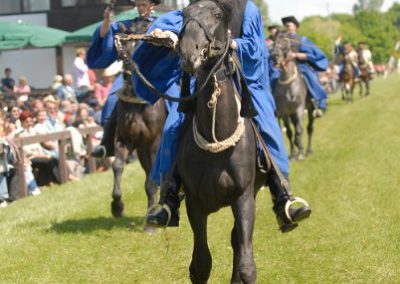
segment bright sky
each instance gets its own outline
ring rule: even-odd
[[[314,15],[319,15],[326,16],[328,13],[328,1],[329,3],[331,13],[352,13],[352,9],[354,4],[358,2],[357,0],[263,0],[268,4],[269,8],[269,15],[274,23],[280,23],[280,19],[285,16],[289,15],[293,15],[302,20],[305,16]],[[391,7],[394,2],[400,3],[400,0],[385,0],[384,4],[383,9],[386,10]]]

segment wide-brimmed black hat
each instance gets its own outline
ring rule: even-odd
[[[159,5],[161,2],[161,0],[148,0],[151,2],[155,4],[155,5]],[[134,5],[136,4],[136,1],[134,0],[130,0],[128,1]]]
[[[285,17],[281,19],[282,22],[285,26],[288,23],[292,23],[296,25],[298,28],[300,25],[300,24],[298,20],[297,21],[296,17],[292,16],[287,16],[289,17]]]
[[[280,29],[280,25],[274,24],[272,25],[270,25],[267,27],[268,31],[275,29],[279,29],[278,30]]]

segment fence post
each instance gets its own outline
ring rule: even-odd
[[[19,156],[20,158],[18,164],[18,179],[20,194],[20,198],[26,197],[28,195],[27,192],[27,188],[25,176],[24,154],[23,147],[23,143],[21,143],[22,145],[18,147]]]
[[[86,137],[87,150],[88,162],[89,168],[89,172],[92,173],[96,171],[96,165],[95,160],[91,155],[91,154],[93,150],[93,145],[92,136],[91,134],[87,134]]]
[[[66,143],[65,144],[64,134],[59,141],[58,139],[59,149],[59,165],[60,171],[61,183],[66,183],[68,180],[67,174],[66,159],[65,147]]]

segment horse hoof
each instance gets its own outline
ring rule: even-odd
[[[124,203],[121,201],[112,201],[111,205],[111,209],[112,215],[116,218],[122,218],[124,214]]]
[[[313,150],[307,150],[306,157],[307,155],[307,157],[312,155],[313,154]]]
[[[148,226],[145,226],[144,228],[144,232],[151,236],[155,235],[156,233],[156,228]]]
[[[297,158],[298,161],[304,161],[305,160],[305,156],[303,154],[299,154]]]

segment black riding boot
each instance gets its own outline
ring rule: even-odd
[[[290,190],[289,182],[285,179],[281,180],[281,179],[275,169],[272,169],[268,177],[267,181],[267,185],[269,186],[272,197],[273,205],[274,203],[273,210],[276,215],[277,221],[280,229],[282,233],[288,232],[294,229],[298,226],[298,222],[305,219],[309,217],[311,213],[311,209],[307,205],[306,203],[301,201],[297,200],[293,196]],[[303,205],[295,208],[292,203],[296,201],[298,201]],[[288,207],[286,211],[287,205]]]
[[[146,218],[146,225],[154,227],[179,227],[179,210],[181,199],[179,196],[180,182],[180,178],[176,175],[169,175],[161,178],[161,182],[160,195],[160,199],[159,204],[163,206],[156,212],[152,214],[149,214]]]
[[[117,122],[116,115],[116,106],[113,111],[110,118],[106,123],[103,128],[103,136],[100,145],[94,148],[93,152],[92,150],[91,156],[95,158],[102,158],[114,156],[115,152],[115,147],[114,143],[115,139]]]

